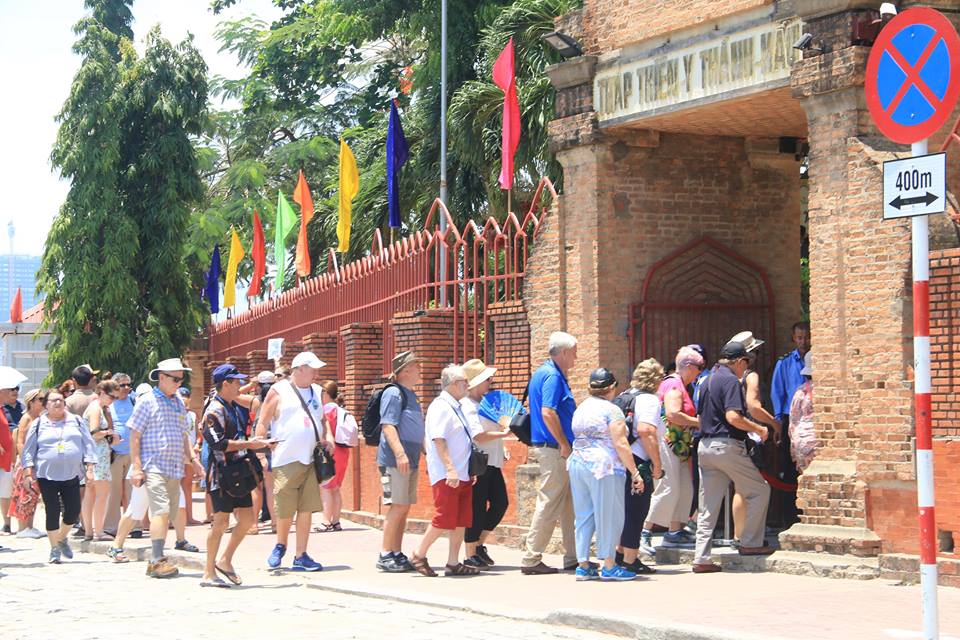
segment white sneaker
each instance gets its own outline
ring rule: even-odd
[[[640,547],[640,551],[646,555],[655,558],[656,556],[656,549],[653,545],[652,539],[652,535],[648,534],[642,534],[641,537]]]
[[[37,539],[46,538],[47,534],[33,527],[26,529],[26,532],[30,538]]]
[[[30,538],[32,537],[30,531],[30,529],[19,529],[15,536],[17,538]]]

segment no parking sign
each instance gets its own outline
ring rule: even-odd
[[[907,144],[923,140],[938,130],[948,119],[960,95],[960,38],[952,24],[943,14],[928,8],[912,8],[897,15],[882,29],[874,44],[868,61],[865,79],[866,100],[871,116],[883,134],[895,142]]]

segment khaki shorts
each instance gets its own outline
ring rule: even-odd
[[[408,475],[402,475],[396,467],[379,466],[383,493],[383,505],[412,505],[417,503],[418,475],[418,469],[412,467]]]
[[[149,513],[151,517],[171,514],[171,502],[179,500],[180,490],[180,479],[167,477],[155,472],[148,472],[144,483],[147,493]]]
[[[278,519],[292,518],[295,513],[314,513],[322,511],[322,503],[318,484],[315,472],[312,466],[295,461],[278,467],[273,467],[274,485],[273,489],[276,515]]]

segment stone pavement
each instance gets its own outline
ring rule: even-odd
[[[474,620],[477,615],[495,616],[497,620],[548,623],[557,631],[570,627],[638,638],[741,639],[920,638],[919,588],[881,580],[828,579],[767,573],[731,573],[693,575],[685,565],[661,565],[656,575],[629,583],[576,583],[570,573],[551,576],[522,576],[518,571],[520,552],[491,546],[490,553],[500,564],[496,570],[474,578],[424,578],[415,574],[385,575],[374,568],[381,532],[345,522],[344,532],[313,534],[308,552],[326,566],[322,573],[308,574],[268,570],[265,563],[275,540],[268,532],[246,538],[234,562],[247,587],[235,599],[198,588],[202,554],[169,553],[186,575],[168,583],[144,578],[144,563],[110,566],[102,555],[78,553],[73,566],[46,567],[47,542],[0,537],[0,545],[15,548],[15,552],[0,552],[0,570],[7,574],[0,582],[5,597],[11,583],[38,586],[38,577],[68,575],[73,594],[87,576],[113,593],[115,583],[122,586],[122,595],[136,589],[176,594],[173,602],[204,599],[233,603],[223,615],[237,620],[260,611],[271,590],[305,586],[295,598],[315,603],[318,613],[365,595],[379,599],[376,603],[358,605],[358,611],[419,611],[430,604],[441,618],[451,611],[457,620]],[[942,637],[960,639],[960,590],[940,588],[940,614]],[[442,565],[447,542],[440,539],[430,554],[433,566]],[[204,548],[205,527],[190,527],[187,538]],[[133,557],[146,551],[147,540],[130,540],[126,548]],[[102,554],[108,543],[73,545]],[[408,534],[404,550],[409,554],[419,537]],[[414,636],[412,627],[398,622],[400,636]],[[243,635],[253,635],[258,624],[270,628],[259,618]],[[49,604],[49,591],[41,598],[51,610],[65,606]],[[560,557],[550,556],[544,559],[556,567]],[[283,561],[286,568],[292,560],[292,550]],[[534,629],[530,636],[517,634],[510,637],[538,637]],[[217,607],[196,610],[218,612]],[[121,604],[117,610],[130,611]]]

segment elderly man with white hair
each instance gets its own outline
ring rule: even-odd
[[[411,557],[410,562],[419,574],[432,577],[437,575],[429,565],[427,555],[432,544],[443,534],[449,533],[449,548],[445,576],[478,575],[479,569],[459,563],[459,552],[464,538],[465,528],[472,524],[472,486],[476,479],[469,474],[469,467],[473,438],[484,431],[478,423],[471,426],[461,408],[460,400],[467,395],[468,383],[463,367],[449,364],[441,373],[442,392],[430,405],[425,417],[427,467],[435,504],[435,513],[418,549]]]
[[[560,520],[564,553],[564,570],[575,570],[577,566],[574,527],[574,513],[566,460],[572,452],[571,444],[573,440],[572,423],[576,405],[567,377],[577,358],[577,339],[571,335],[563,332],[553,332],[549,339],[549,357],[536,371],[531,378],[528,387],[529,406],[531,422],[531,447],[536,449],[539,466],[539,481],[537,502],[526,541],[526,553],[522,561],[521,572],[525,575],[541,575],[558,573],[557,569],[542,563],[542,555],[553,534],[556,522]]]

